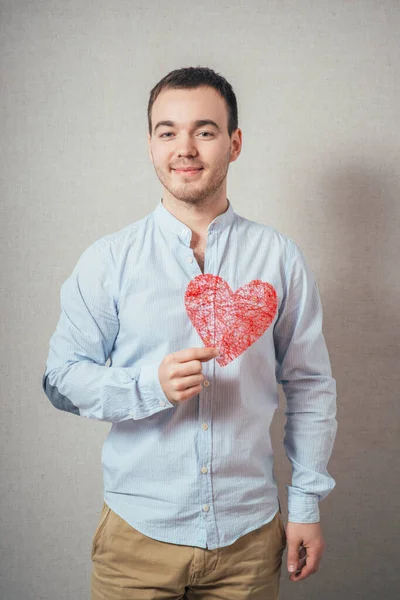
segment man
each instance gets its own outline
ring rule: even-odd
[[[318,569],[324,547],[318,504],[336,485],[326,469],[336,434],[336,390],[322,329],[322,308],[315,279],[297,243],[271,227],[250,221],[236,214],[226,194],[228,165],[239,157],[242,144],[235,95],[229,82],[209,68],[182,68],[168,74],[151,90],[148,108],[150,158],[163,189],[162,198],[152,213],[115,233],[104,236],[84,251],[61,290],[61,316],[51,343],[42,387],[55,407],[86,417],[113,423],[103,448],[104,504],[92,544],[92,600],[175,599],[271,600],[278,598],[282,554],[287,545],[287,565],[292,582],[303,580]],[[278,403],[277,381],[282,385],[287,401],[284,446],[292,467],[292,485],[288,487],[288,522],[285,530],[280,511],[269,428]]]

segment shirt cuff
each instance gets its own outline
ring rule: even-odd
[[[138,381],[141,394],[147,400],[154,403],[155,400],[162,406],[172,407],[176,405],[169,401],[164,392],[158,377],[158,365],[154,364],[141,366]],[[165,402],[165,404],[161,404],[161,402]]]
[[[288,491],[288,521],[298,523],[315,523],[320,521],[319,503],[318,496],[314,494],[304,494],[295,489],[290,486],[286,486]]]

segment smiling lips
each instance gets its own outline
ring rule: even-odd
[[[184,168],[178,169],[174,169],[174,171],[176,171],[179,173],[195,173],[202,170],[202,167],[186,167]]]

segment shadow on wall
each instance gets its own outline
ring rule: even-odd
[[[395,167],[369,163],[367,159],[357,161],[341,159],[341,166],[322,174],[311,193],[307,190],[307,203],[315,202],[313,218],[318,225],[311,244],[315,244],[313,266],[318,282],[324,281],[322,302],[324,318],[323,329],[331,360],[333,375],[337,382],[338,404],[338,429],[335,446],[327,469],[337,482],[336,489],[320,504],[323,532],[327,546],[320,571],[304,582],[294,585],[287,581],[283,570],[282,593],[286,599],[324,599],[361,597],[366,600],[397,597],[400,586],[397,563],[399,531],[397,475],[400,410],[400,346],[399,342],[400,320],[400,295],[399,174]],[[281,413],[277,420],[283,425],[285,420]]]
[[[330,226],[333,234],[329,241],[320,240],[320,246],[325,257],[327,252],[333,259],[335,271],[331,274],[339,285],[336,301],[332,303],[332,297],[327,295],[325,299],[326,311],[329,315],[335,315],[339,307],[342,315],[340,325],[351,329],[356,328],[357,334],[363,339],[358,338],[357,342],[365,340],[372,341],[370,337],[373,332],[376,344],[389,351],[398,347],[393,320],[397,315],[395,311],[400,295],[400,279],[397,266],[400,249],[399,220],[399,200],[400,192],[399,175],[379,167],[360,162],[323,175],[318,183],[317,193],[324,210],[322,217]],[[358,325],[364,325],[361,331]]]

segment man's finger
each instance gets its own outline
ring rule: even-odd
[[[193,348],[189,348],[178,351],[173,354],[174,359],[180,362],[187,362],[193,360],[207,361],[218,356],[219,352],[216,347],[197,347]]]
[[[290,573],[294,573],[298,569],[299,555],[299,549],[300,543],[298,540],[297,542],[288,540],[287,566],[287,568]]]
[[[319,567],[319,563],[314,564],[313,566],[310,562],[310,564],[307,563],[303,568],[296,573],[290,575],[290,580],[295,582],[300,581],[305,579],[317,571]]]
[[[307,549],[306,564],[301,568],[304,561],[299,561],[298,572],[290,575],[289,579],[294,582],[304,580],[319,569],[319,566],[321,558],[320,553],[309,548]]]

